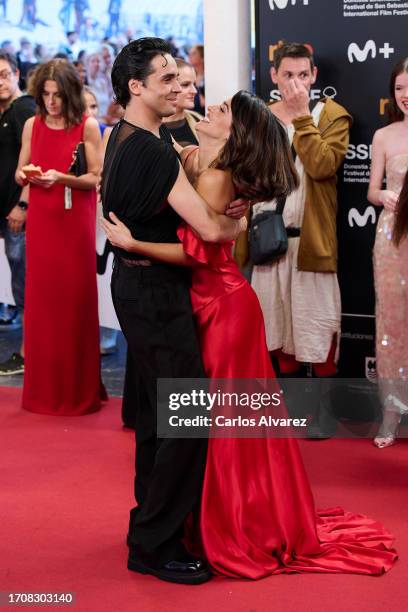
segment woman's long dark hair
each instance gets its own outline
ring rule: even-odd
[[[287,196],[298,186],[299,182],[285,128],[260,98],[249,92],[241,90],[234,95],[231,102],[232,120],[231,133],[226,143],[217,158],[213,163],[211,167],[230,171],[237,193],[254,203],[264,201],[269,201],[282,196]]]
[[[398,62],[396,65],[395,65],[391,74],[389,86],[390,100],[387,106],[388,122],[389,124],[398,121],[402,121],[404,118],[404,113],[400,109],[397,104],[395,94],[395,83],[398,76],[406,71],[408,74],[408,57]]]
[[[47,114],[42,95],[43,94],[45,82],[48,80],[56,81],[58,87],[58,91],[62,100],[62,114],[64,118],[65,128],[68,129],[81,123],[83,115],[85,112],[85,103],[83,95],[83,89],[77,71],[71,63],[62,59],[54,59],[37,67],[33,79],[32,90],[37,106],[38,112],[44,119]]]
[[[398,247],[403,238],[407,237],[408,231],[408,171],[407,171],[397,205],[396,215],[394,224],[393,235],[393,242],[397,248]]]

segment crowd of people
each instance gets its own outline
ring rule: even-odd
[[[21,193],[19,205],[10,210],[10,204],[18,201],[19,189],[13,177],[20,149],[22,129],[25,121],[35,114],[34,83],[38,68],[46,62],[40,45],[35,46],[24,36],[20,42],[20,48],[17,52],[11,41],[6,40],[1,43],[0,55],[5,68],[0,73],[11,73],[9,77],[2,79],[0,104],[3,119],[9,121],[11,138],[7,138],[5,130],[0,146],[4,146],[4,172],[2,178],[6,195],[2,203],[1,233],[5,240],[5,250],[12,273],[13,296],[16,306],[0,305],[0,326],[4,329],[14,329],[24,322],[25,248],[25,227],[28,193],[26,189]],[[114,101],[110,75],[114,59],[120,48],[111,41],[102,41],[98,51],[88,54],[81,48],[77,32],[68,31],[66,44],[62,45],[54,59],[66,60],[74,66],[82,84],[85,104],[85,114],[97,119],[102,137],[107,126],[114,126],[123,116],[123,108]],[[188,125],[194,130],[194,124],[201,116],[195,109],[202,110],[204,102],[204,51],[202,45],[196,45],[189,50],[193,61],[199,70],[198,77],[192,65],[182,59],[177,60],[186,66],[180,70],[187,72],[182,87],[187,93],[187,98],[194,89],[193,105],[190,100],[186,103]],[[22,374],[24,370],[24,341],[19,350],[11,355],[0,367],[0,375]],[[116,352],[116,331],[101,327],[100,334],[100,351],[102,355]],[[181,110],[174,117],[176,135],[182,135],[184,123]],[[179,49],[172,44],[172,53],[179,54]],[[195,85],[199,81],[200,92]],[[182,125],[181,133],[176,129]],[[194,74],[193,83],[189,82]]]
[[[329,98],[312,105],[308,93],[316,78],[317,69],[308,50],[297,44],[276,49],[271,77],[280,90],[281,100],[270,105],[270,111],[286,126],[300,184],[286,199],[283,217],[289,236],[289,249],[277,262],[253,266],[251,282],[261,304],[265,322],[267,346],[279,376],[303,376],[305,364],[311,364],[313,375],[319,377],[336,377],[340,335],[341,305],[337,274],[336,210],[336,175],[347,150],[352,119],[348,111]],[[69,87],[76,85],[79,77],[83,105],[74,110],[80,114],[96,119],[101,136],[122,120],[124,109],[113,96],[111,74],[116,51],[107,43],[101,44],[100,51],[86,56],[79,48],[74,33],[68,32],[66,54],[43,64],[31,64],[30,42],[23,40],[18,59],[3,49],[0,62],[2,118],[12,130],[2,132],[5,171],[2,175],[4,186],[2,229],[6,253],[12,273],[12,286],[16,307],[15,311],[3,308],[4,321],[12,326],[17,314],[24,321],[25,250],[25,228],[29,196],[28,185],[21,185],[21,191],[14,178],[25,123],[40,107],[36,81],[44,65],[49,66],[52,73],[58,74],[68,66],[70,71]],[[404,228],[402,219],[398,225],[398,246],[388,239],[401,189],[405,166],[404,132],[405,122],[404,106],[406,65],[402,62],[396,68],[391,79],[390,125],[376,132],[374,139],[372,173],[368,197],[373,203],[385,207],[380,219],[374,253],[377,299],[377,354],[381,396],[384,407],[384,422],[375,441],[381,447],[394,443],[399,423],[407,405],[400,382],[405,377],[404,340],[398,329],[404,317],[403,301],[404,285],[402,281],[391,289],[385,277],[395,278],[403,246]],[[180,88],[174,113],[162,119],[179,146],[198,145],[197,129],[203,116],[195,110],[203,106],[204,52],[202,46],[198,45],[190,50],[190,62],[176,57]],[[312,437],[328,437],[333,425],[331,417],[316,406],[313,425],[308,430]],[[0,366],[1,374],[23,373],[24,367],[24,341],[19,351]],[[244,234],[237,238],[235,257],[242,268],[248,261],[248,236]],[[252,217],[275,208],[276,202],[270,199],[257,203],[252,200]],[[114,347],[116,334],[106,331],[108,347]],[[383,175],[386,171],[391,188],[381,189]],[[20,69],[26,62],[32,67],[23,74]],[[26,145],[28,152],[24,161],[31,161],[30,145]],[[66,131],[71,124],[60,116]],[[389,299],[396,312],[390,317]],[[389,261],[394,261],[395,270],[390,270]],[[33,184],[31,197],[35,198],[36,188]],[[397,343],[399,354],[393,352]]]
[[[17,59],[8,52],[0,51],[0,154],[4,161],[0,227],[12,273],[12,291],[24,324],[24,344],[0,369],[0,375],[24,372],[23,408],[33,412],[54,415],[82,415],[98,410],[104,395],[100,372],[95,250],[96,187],[99,182],[105,220],[101,221],[115,254],[112,288],[113,303],[128,345],[123,407],[124,423],[136,430],[135,508],[130,512],[128,569],[176,582],[199,583],[211,578],[205,561],[188,553],[182,541],[183,521],[201,503],[199,530],[204,553],[212,569],[224,575],[257,578],[276,573],[298,571],[380,573],[392,567],[396,556],[389,533],[368,518],[345,513],[317,515],[295,439],[224,440],[157,439],[156,378],[268,378],[303,375],[304,364],[310,364],[314,377],[331,378],[337,375],[341,313],[337,276],[336,175],[348,149],[351,115],[332,98],[311,103],[309,92],[318,72],[309,48],[297,43],[285,43],[276,51],[271,76],[282,98],[269,106],[252,93],[240,91],[203,115],[203,48],[191,49],[191,63],[171,56],[172,46],[160,39],[146,38],[130,42],[116,56],[107,45],[85,58],[54,57],[27,72],[27,92],[22,91]],[[375,133],[369,199],[384,208],[379,219],[374,255],[377,302],[377,358],[384,415],[375,443],[380,449],[395,443],[400,418],[408,409],[405,387],[407,367],[404,330],[406,294],[404,266],[408,227],[408,152],[405,139],[408,122],[408,59],[398,63],[391,77],[391,124]],[[247,219],[275,209],[283,201],[283,217],[289,240],[288,251],[275,261],[254,266],[250,284],[239,271],[248,261]],[[314,438],[330,436],[332,421],[317,405],[308,434]],[[224,486],[239,474],[234,495]],[[248,486],[258,493],[256,503],[245,494]],[[214,496],[221,501],[214,513]],[[261,480],[275,485],[257,487]],[[284,506],[276,492],[284,494]]]

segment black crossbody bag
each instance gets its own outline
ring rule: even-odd
[[[251,219],[249,231],[249,245],[250,259],[254,265],[259,265],[273,262],[278,259],[287,252],[288,246],[288,238],[300,235],[300,228],[286,228],[283,219],[283,213],[286,201],[286,196],[277,199],[277,205],[275,210],[266,211],[255,216]],[[292,144],[291,149],[294,161],[296,158],[296,152]]]
[[[250,223],[249,236],[250,259],[254,265],[258,265],[272,262],[285,254],[288,248],[288,238],[282,215],[287,198],[283,197],[278,199],[276,209],[270,211],[266,211],[253,217]]]

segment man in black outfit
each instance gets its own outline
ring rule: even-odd
[[[15,173],[18,163],[23,128],[26,120],[35,114],[35,102],[32,96],[22,94],[18,84],[20,75],[17,66],[17,59],[4,51],[0,51],[0,202],[0,238],[4,239],[6,256],[10,267],[12,291],[15,303],[22,320],[24,308],[25,270],[25,226],[28,204],[28,187],[21,188],[15,181]],[[24,373],[23,341],[19,353],[13,353],[10,358],[0,364],[0,376],[6,376]]]
[[[117,316],[127,340],[130,357],[128,367],[136,366],[127,376],[133,376],[138,396],[126,399],[135,401],[136,429],[136,464],[135,495],[139,505],[132,509],[128,536],[129,552],[128,568],[134,571],[151,574],[165,580],[187,584],[198,584],[206,581],[212,576],[205,562],[188,554],[182,542],[184,520],[199,504],[206,457],[206,441],[197,439],[158,439],[156,424],[156,378],[198,378],[204,376],[199,346],[194,326],[189,295],[189,272],[184,268],[151,261],[138,255],[115,248],[115,263],[112,278],[112,294]],[[233,240],[243,229],[245,222],[216,214],[194,190],[187,179],[162,118],[174,114],[180,86],[177,80],[178,70],[167,43],[158,38],[145,38],[130,42],[116,58],[112,72],[112,83],[116,98],[125,109],[125,116],[113,130],[106,151],[102,183],[102,198],[105,218],[112,210],[129,228],[134,238],[154,242],[177,242],[176,229],[183,218],[205,241]]]

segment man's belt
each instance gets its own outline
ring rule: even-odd
[[[123,264],[127,267],[148,267],[153,265],[153,262],[149,260],[134,260],[123,258],[121,257],[120,259]]]

